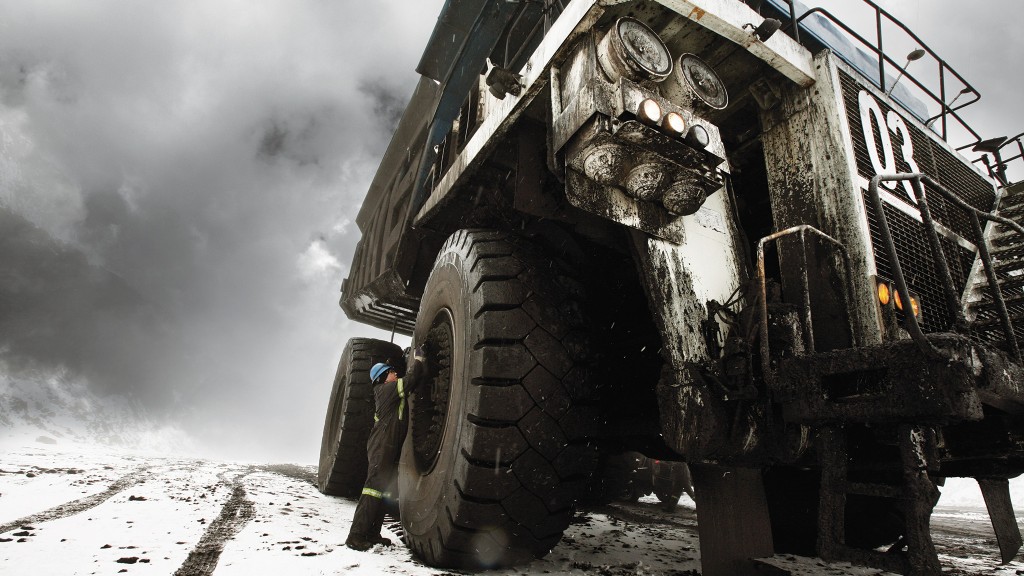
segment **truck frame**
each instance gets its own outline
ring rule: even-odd
[[[958,114],[981,95],[903,24],[869,0],[861,0],[875,17],[876,35],[861,34],[825,10],[783,0],[447,0],[417,70],[422,75],[356,219],[362,234],[340,300],[348,318],[410,336],[431,349],[432,373],[409,401],[410,424],[394,492],[408,545],[429,565],[476,569],[513,565],[541,556],[557,544],[602,457],[627,450],[691,465],[704,575],[752,574],[756,560],[782,551],[853,561],[907,574],[937,574],[941,568],[927,528],[944,477],[976,477],[988,506],[1004,562],[1014,558],[1021,545],[1007,482],[1024,471],[1024,367],[1017,342],[1024,332],[1024,186],[1012,182],[1013,163],[1023,157],[1022,137],[983,139]],[[368,370],[374,361],[400,362],[401,349],[389,342],[357,337],[343,351],[326,415],[318,481],[324,493],[355,496],[365,477],[365,444],[373,413]],[[904,62],[883,52],[883,28],[904,34],[917,47]],[[939,64],[934,78],[915,77],[908,64],[925,56]]]

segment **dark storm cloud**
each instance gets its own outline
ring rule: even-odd
[[[0,205],[6,224],[0,240],[6,275],[0,294],[0,351],[9,368],[49,366],[79,372],[101,393],[129,394],[147,400],[151,410],[170,416],[195,435],[251,444],[308,459],[313,452],[338,351],[354,329],[337,309],[337,291],[358,232],[352,220],[415,80],[413,68],[439,9],[439,2],[207,2],[144,3],[114,0],[87,3],[56,1],[0,3]]]
[[[7,372],[17,374],[31,373],[44,368],[63,367],[90,378],[99,392],[134,392],[133,383],[144,379],[147,347],[126,345],[143,337],[152,343],[160,339],[161,327],[149,304],[119,276],[89,262],[81,251],[57,241],[22,217],[0,207],[0,261],[4,264],[0,272],[0,354]]]

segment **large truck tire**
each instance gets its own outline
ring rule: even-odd
[[[389,360],[398,362],[403,352],[397,345],[380,340],[365,338],[352,338],[346,344],[341,356],[332,388],[323,431],[317,479],[318,488],[323,494],[350,497],[355,497],[359,495],[367,474],[367,459],[366,444],[373,424],[374,402],[368,370],[376,363]]]
[[[501,567],[530,561],[551,551],[568,525],[576,501],[596,463],[596,448],[587,441],[596,422],[596,408],[588,403],[591,395],[588,371],[589,333],[582,307],[584,290],[565,264],[554,261],[530,242],[502,232],[463,230],[450,237],[439,253],[424,292],[417,320],[415,342],[426,342],[433,366],[429,380],[419,384],[410,402],[410,435],[405,443],[400,466],[401,516],[408,544],[418,556],[431,566],[475,569]]]

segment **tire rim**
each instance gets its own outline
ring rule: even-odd
[[[413,439],[413,451],[417,470],[422,474],[429,473],[435,465],[442,445],[450,403],[452,358],[453,354],[453,320],[449,309],[442,309],[436,315],[426,336],[426,342],[433,355],[432,359],[435,370],[425,382],[419,384],[415,400],[411,405],[411,423]]]

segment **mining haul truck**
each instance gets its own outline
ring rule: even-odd
[[[422,561],[438,567],[485,568],[526,563],[556,547],[604,454],[635,450],[654,458],[687,462],[693,473],[704,576],[750,574],[760,558],[786,551],[869,565],[907,574],[938,574],[941,568],[929,532],[930,516],[945,477],[976,477],[987,504],[1004,562],[1014,558],[1022,543],[1009,498],[1008,480],[1024,471],[1024,375],[1019,342],[1024,332],[1024,189],[1012,182],[1022,137],[984,138],[963,121],[961,110],[981,95],[906,26],[868,0],[857,0],[871,14],[863,31],[827,11],[781,0],[447,0],[417,69],[421,76],[357,216],[361,237],[339,302],[349,318],[427,343],[432,371],[409,400],[409,423],[396,488],[405,541]],[[365,477],[365,441],[374,419],[368,371],[373,362],[400,359],[402,351],[388,341],[355,337],[344,348],[328,406],[319,471],[321,491],[356,496]]]

